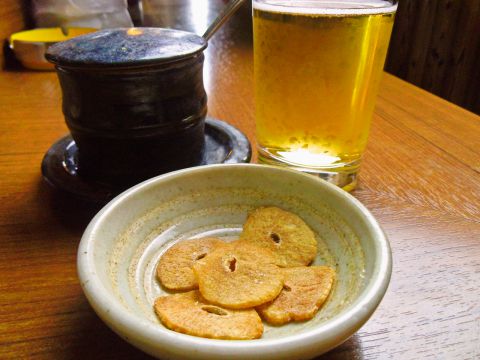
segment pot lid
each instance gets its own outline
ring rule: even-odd
[[[81,67],[126,67],[147,65],[175,61],[192,56],[206,48],[208,42],[202,37],[193,33],[172,29],[140,27],[136,28],[127,28],[107,29],[84,35],[65,41],[57,43],[49,47],[45,56],[51,62],[58,65]]]

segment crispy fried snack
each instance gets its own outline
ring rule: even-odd
[[[243,309],[253,307],[274,299],[282,291],[283,281],[283,274],[275,264],[275,257],[269,250],[246,243],[235,242],[216,250],[194,265],[194,271],[197,277],[201,294],[205,299],[214,304],[233,309]]]
[[[332,288],[335,277],[335,271],[329,267],[325,266],[312,266],[308,267],[295,267],[282,269],[285,276],[285,280],[283,289],[279,296],[271,302],[259,306],[257,310],[262,317],[269,323],[275,325],[281,325],[291,321],[303,321],[312,319],[323,304],[327,298]]]
[[[275,207],[263,207],[257,209],[250,213],[244,226],[243,231],[240,236],[240,241],[244,241],[250,243],[272,250],[276,255],[277,259],[277,265],[284,267],[289,267],[306,265],[310,264],[317,254],[317,243],[314,233],[302,219],[294,214]]]
[[[235,310],[227,309],[212,305],[202,298],[197,289],[186,293],[175,294],[157,298],[154,305],[156,313],[164,325],[171,330],[191,335],[216,339],[233,339],[244,340],[260,338],[263,332],[263,324],[258,314],[254,309],[242,310]]]
[[[171,290],[190,290],[198,288],[198,283],[192,269],[195,262],[201,259],[218,247],[224,246],[227,244],[218,238],[203,238],[199,239],[187,240],[179,242],[167,250],[160,259],[157,269],[157,278],[164,287]]]

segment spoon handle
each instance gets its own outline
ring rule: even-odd
[[[209,26],[203,35],[203,37],[208,41],[214,34],[231,16],[241,6],[245,0],[233,0],[228,3],[217,17],[213,23]]]

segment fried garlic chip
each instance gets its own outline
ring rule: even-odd
[[[160,259],[157,269],[157,278],[164,287],[171,290],[190,290],[198,288],[198,283],[194,274],[192,268],[196,261],[200,260],[215,249],[226,244],[222,240],[215,238],[203,238],[199,239],[186,240],[179,242],[167,250]]]
[[[283,275],[279,267],[275,265],[275,256],[266,249],[245,243],[234,242],[216,250],[194,265],[194,271],[197,276],[200,291],[203,297],[214,304],[233,309],[243,309],[256,306],[274,299],[282,291],[283,281]]]
[[[314,233],[302,219],[294,214],[275,207],[263,207],[255,210],[249,214],[239,240],[248,242],[269,249],[275,253],[277,258],[277,265],[284,267],[289,267],[306,265],[310,264],[317,254],[317,243]]]
[[[244,340],[260,338],[263,332],[263,324],[258,314],[254,309],[242,310],[234,310],[222,308],[208,303],[200,294],[197,289],[189,292],[176,294],[157,298],[154,306],[156,314],[164,325],[168,328],[174,331],[186,334],[208,338],[217,339],[231,339]]]
[[[283,289],[279,296],[271,302],[258,307],[257,310],[264,319],[269,323],[275,325],[281,325],[291,321],[303,321],[312,319],[324,303],[330,293],[335,277],[335,271],[329,267],[325,266],[311,266],[309,267],[295,267],[282,269],[285,276],[285,280]]]

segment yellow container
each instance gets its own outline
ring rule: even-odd
[[[36,29],[15,33],[10,36],[10,46],[16,57],[22,64],[26,68],[37,70],[54,70],[54,65],[47,61],[44,56],[47,49],[52,44],[73,38],[77,36],[92,32],[98,30],[93,28],[70,28],[66,29],[66,34],[63,33],[61,28],[40,28]]]

